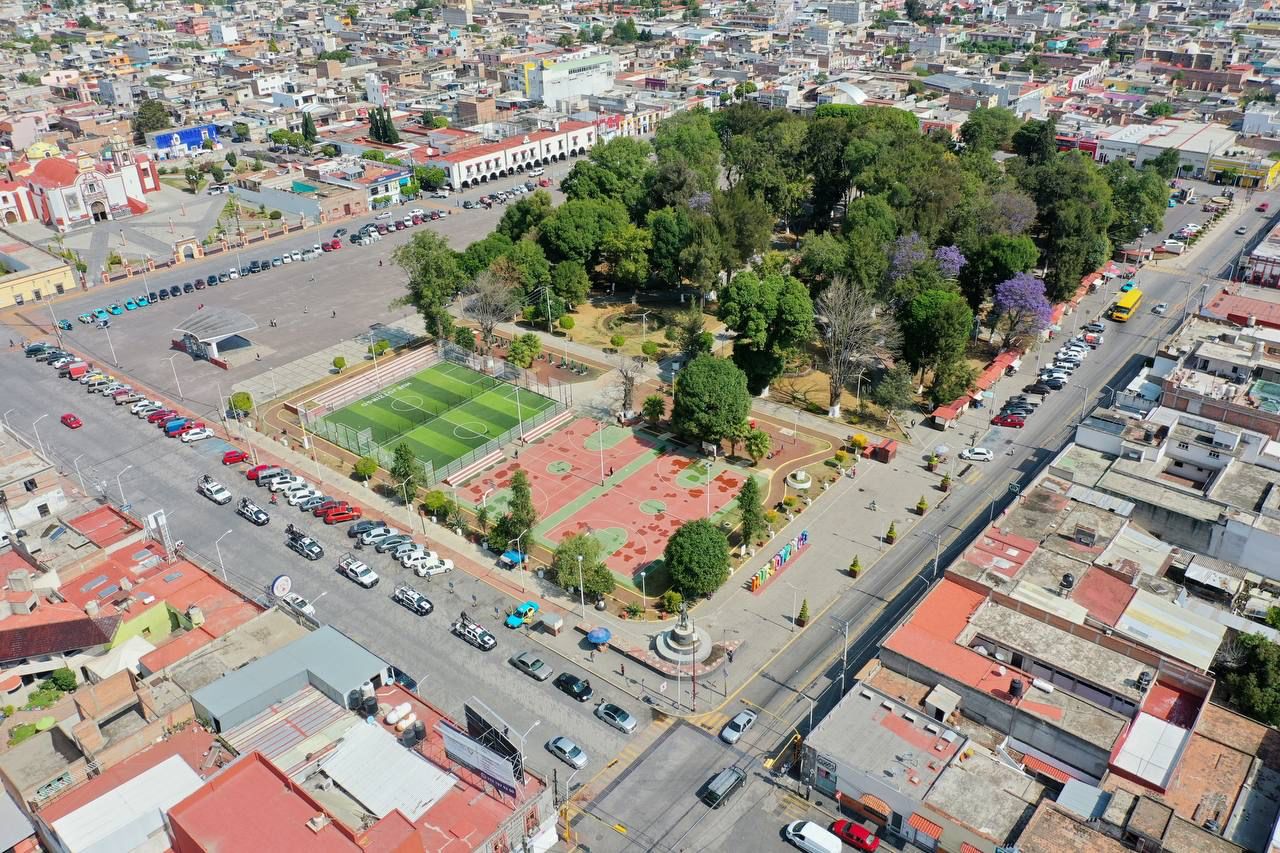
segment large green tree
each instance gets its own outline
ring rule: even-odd
[[[551,272],[551,286],[553,294],[569,307],[573,307],[585,303],[588,297],[590,288],[590,279],[583,265],[576,261],[563,261],[553,266]]]
[[[845,157],[846,151],[852,138],[852,129],[846,119],[837,117],[820,117],[809,123],[804,144],[804,153],[807,170],[812,178],[812,194],[810,200],[814,227],[821,231],[829,228],[834,210],[845,199],[851,188],[853,177]]]
[[[684,284],[684,271],[682,255],[692,239],[692,226],[687,208],[672,207],[649,211],[645,219],[651,242],[649,271],[652,284],[659,289],[675,290]]]
[[[733,434],[749,414],[751,401],[747,388],[747,375],[730,361],[709,355],[697,355],[676,376],[672,414],[672,422],[677,431],[692,438],[717,444]]]
[[[499,231],[494,231],[484,238],[471,243],[458,257],[458,265],[463,274],[468,278],[473,278],[488,267],[498,258],[510,250],[513,244],[511,239]]]
[[[649,174],[654,168],[650,159],[651,147],[647,142],[630,137],[619,137],[592,148],[587,159],[577,162],[561,183],[561,189],[568,199],[610,199],[620,202],[634,218],[645,207]]]
[[[606,235],[622,228],[629,223],[628,213],[620,202],[608,199],[568,200],[556,209],[541,223],[539,241],[547,255],[554,262],[569,260],[581,263],[590,271],[598,263],[600,249]]]
[[[410,446],[403,441],[394,446],[392,466],[388,471],[396,482],[396,489],[398,494],[406,494],[411,503],[423,480],[424,473],[421,464]]]
[[[665,120],[658,126],[653,143],[659,168],[666,164],[683,163],[697,175],[700,189],[709,192],[718,186],[722,154],[720,140],[711,121],[711,114],[703,108],[679,113]]]
[[[580,584],[587,598],[599,598],[612,592],[616,586],[616,579],[602,559],[602,550],[599,542],[595,537],[578,533],[570,533],[564,537],[554,550],[550,567],[553,580],[565,590],[577,590]]]
[[[990,299],[997,284],[1010,278],[1017,273],[1029,270],[1035,265],[1039,257],[1039,252],[1032,240],[1025,235],[1011,236],[993,234],[965,249],[966,264],[960,269],[959,280],[961,289],[973,310],[978,311],[984,303]]]
[[[537,523],[538,518],[536,509],[533,503],[530,483],[527,475],[523,469],[517,469],[513,475],[509,487],[511,492],[506,512],[494,526],[494,541],[504,547],[514,547],[518,539],[518,549],[527,552],[532,546],[527,535]]]
[[[1135,170],[1125,159],[1116,159],[1101,169],[1111,189],[1115,215],[1108,233],[1110,240],[1114,243],[1122,245],[1137,239],[1145,230],[1158,231],[1162,229],[1170,192],[1166,181],[1154,167]]]
[[[711,216],[719,235],[721,264],[724,272],[729,273],[746,265],[767,247],[771,235],[774,218],[765,204],[741,184],[726,192],[717,192],[712,195]]]
[[[1219,682],[1224,688],[1230,704],[1243,713],[1270,726],[1280,725],[1280,647],[1259,634],[1240,634],[1234,641],[1236,655],[1222,667],[1215,666],[1216,670],[1228,669],[1225,677]]]
[[[673,587],[687,599],[710,596],[729,578],[729,545],[725,534],[713,523],[705,518],[684,523],[670,538],[664,551],[664,562],[670,576]]]
[[[602,238],[599,251],[601,261],[599,271],[605,279],[626,289],[639,289],[647,283],[649,276],[649,255],[651,247],[650,234],[644,229],[628,223],[621,227],[608,232]]]
[[[1054,120],[1030,120],[1017,129],[1011,140],[1014,151],[1031,165],[1036,166],[1053,160],[1057,154],[1056,127]]]
[[[507,208],[499,222],[496,230],[513,241],[535,232],[552,212],[553,204],[551,197],[545,190],[537,190],[533,194],[525,196]]]
[[[1020,180],[1035,199],[1049,273],[1046,277],[1051,300],[1058,301],[1068,298],[1078,287],[1082,278],[1106,260],[1112,250],[1107,234],[1115,217],[1111,187],[1093,161],[1078,151],[1071,151],[1021,171]]]
[[[752,269],[736,275],[720,292],[720,317],[737,335],[734,341],[734,361],[747,375],[748,387],[753,394],[763,393],[771,381],[781,374],[788,353],[809,342],[814,334],[814,308],[807,289],[802,282],[792,276],[779,273],[760,275]]]
[[[166,129],[172,126],[169,114],[163,102],[149,99],[141,102],[138,107],[132,120],[132,127],[136,143],[142,144],[145,140],[145,134],[156,131]]]
[[[739,491],[737,498],[737,507],[740,523],[740,532],[742,543],[749,546],[768,529],[759,483],[754,476],[748,476]]]
[[[967,148],[987,153],[1008,147],[1021,123],[1013,112],[1004,108],[979,107],[970,112],[960,131],[960,135]]]
[[[927,370],[938,371],[941,367],[963,357],[967,341],[972,332],[973,312],[962,295],[954,291],[933,289],[924,291],[905,306],[899,319],[903,340],[903,355],[911,366],[922,373]]]
[[[446,307],[469,279],[459,266],[457,253],[452,250],[443,236],[433,231],[420,231],[393,252],[392,259],[406,274],[408,292],[401,302],[413,306],[423,318],[428,329],[437,337],[448,337],[453,324]]]

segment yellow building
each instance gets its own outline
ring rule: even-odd
[[[1252,188],[1270,189],[1280,177],[1280,160],[1274,160],[1267,157],[1265,152],[1248,150],[1247,155],[1209,157],[1205,176],[1211,180],[1218,180],[1225,185]]]
[[[0,309],[37,302],[55,295],[74,290],[77,286],[77,278],[74,270],[66,261],[5,231],[0,231]]]

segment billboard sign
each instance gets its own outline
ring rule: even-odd
[[[437,730],[442,737],[446,753],[452,759],[470,768],[476,772],[490,784],[512,797],[517,793],[515,774],[512,762],[441,720],[437,725]]]

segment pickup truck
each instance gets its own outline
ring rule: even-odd
[[[478,649],[488,651],[496,647],[497,643],[496,638],[482,626],[470,619],[465,612],[451,625],[451,631]]]
[[[312,561],[321,559],[324,554],[323,548],[312,538],[300,529],[291,524],[286,527],[286,546],[300,555]]]
[[[241,498],[236,509],[237,514],[248,520],[257,526],[264,526],[268,524],[270,520],[269,514],[254,502],[248,498]]]
[[[371,588],[377,585],[379,581],[379,576],[364,563],[348,553],[339,560],[337,568],[338,572],[353,581],[366,588]]]
[[[219,505],[224,505],[228,503],[232,500],[232,495],[226,488],[216,481],[212,480],[208,475],[204,475],[197,481],[197,491],[210,500]]]

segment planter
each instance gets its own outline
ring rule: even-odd
[[[952,480],[948,477],[944,477],[940,484],[940,490],[945,493],[949,492],[952,486]]]
[[[936,472],[939,466],[938,461],[930,459],[927,463],[927,470],[931,472]]]
[[[885,542],[890,545],[895,544],[897,536],[893,533],[885,534]]]

